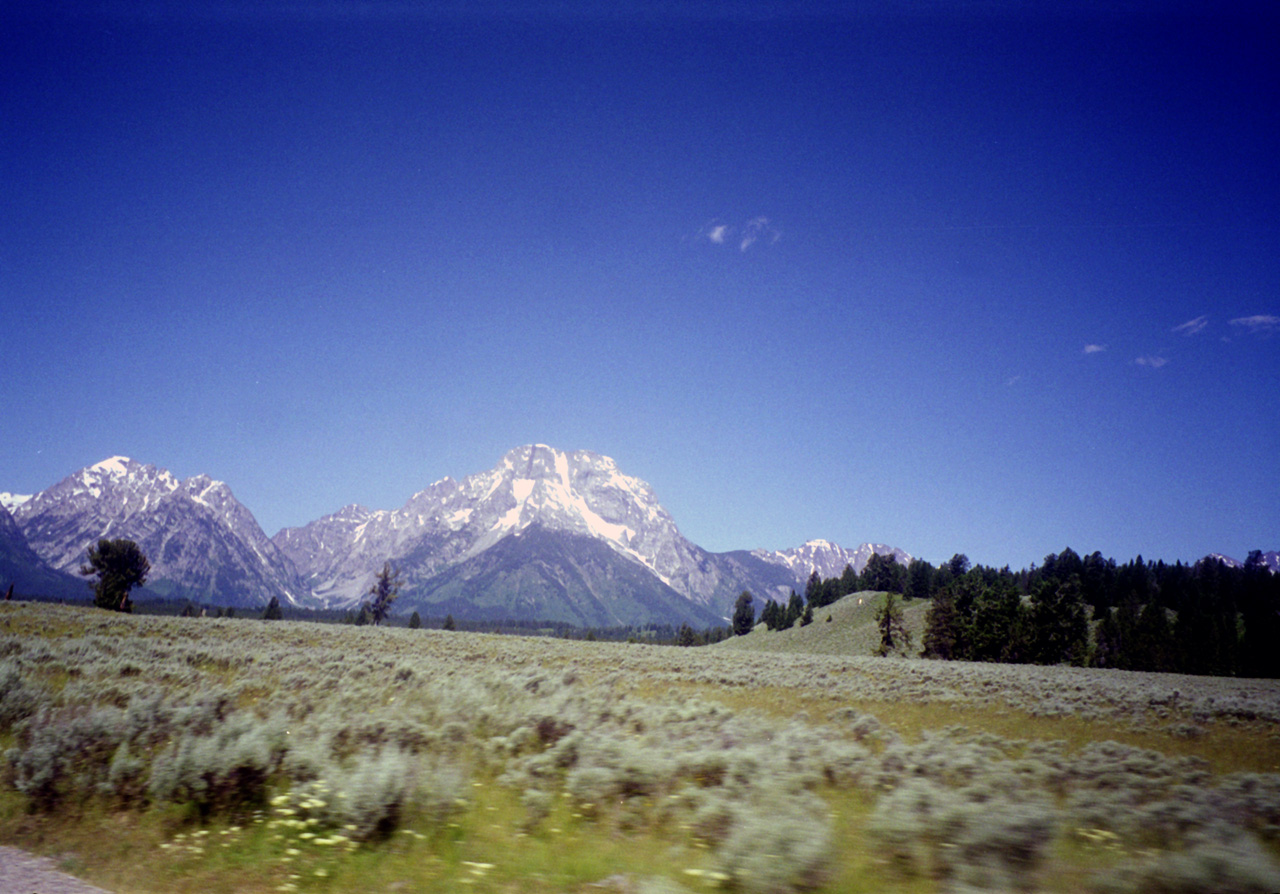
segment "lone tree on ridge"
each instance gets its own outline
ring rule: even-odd
[[[144,585],[150,570],[149,561],[134,541],[122,538],[109,540],[104,538],[88,550],[87,563],[80,568],[80,573],[85,576],[97,576],[97,581],[91,583],[95,606],[122,612],[132,612],[132,604],[128,594],[134,587]]]

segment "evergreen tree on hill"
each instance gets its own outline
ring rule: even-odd
[[[904,590],[905,574],[905,568],[897,563],[893,555],[884,556],[873,554],[864,568],[861,578],[861,588],[867,590],[900,593]]]
[[[887,592],[884,602],[877,611],[875,618],[880,635],[880,642],[874,653],[882,657],[891,654],[906,654],[911,648],[910,634],[905,627],[902,610],[896,594]]]
[[[751,592],[743,591],[737,598],[732,619],[733,633],[740,636],[750,633],[754,625],[755,613]]]
[[[1031,659],[1040,664],[1058,664],[1065,661],[1075,665],[1083,665],[1087,657],[1088,635],[1088,620],[1086,607],[1080,592],[1080,576],[1072,573],[1066,580],[1044,580],[1032,595],[1031,623],[1032,629]]]
[[[960,620],[957,614],[952,590],[948,587],[935,595],[926,616],[926,627],[923,640],[923,657],[948,660],[960,657],[959,650]]]
[[[904,596],[910,598],[930,598],[934,592],[933,588],[934,570],[930,563],[922,559],[914,558],[908,563],[904,591]]]
[[[782,621],[782,629],[789,629],[794,626],[795,622],[803,615],[805,604],[801,597],[792,589],[790,596]]]

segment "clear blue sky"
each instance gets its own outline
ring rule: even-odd
[[[435,479],[487,470],[510,448],[530,441],[603,453],[652,485],[687,537],[710,550],[794,546],[810,538],[887,542],[938,563],[959,550],[976,562],[1022,567],[1062,548],[1172,560],[1280,548],[1280,16],[1274,4],[937,2],[908,4],[563,3],[19,2],[0,12],[0,490],[30,493],[112,453],[228,482],[269,534],[356,503],[392,509]]]

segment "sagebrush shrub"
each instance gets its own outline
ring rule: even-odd
[[[126,736],[124,712],[117,708],[64,708],[42,710],[28,722],[21,746],[10,749],[7,756],[12,767],[14,787],[28,797],[30,806],[36,810],[52,810],[68,802],[82,801],[96,793],[107,782],[112,759]]]
[[[354,754],[343,762],[325,759],[307,761],[305,766],[309,781],[295,786],[283,799],[298,815],[313,818],[326,827],[342,830],[348,837],[359,840],[384,839],[398,828],[410,809],[431,823],[442,822],[464,804],[461,797],[465,780],[457,768],[449,764],[430,763],[394,746]]]
[[[867,831],[883,854],[892,859],[900,871],[981,886],[985,885],[1022,890],[1031,888],[1058,826],[1050,801],[1032,792],[1013,797],[998,793],[995,787],[980,785],[956,789],[926,776],[913,776],[879,800],[868,822]]]
[[[815,889],[827,880],[831,855],[830,825],[825,804],[817,797],[806,793],[759,791],[750,800],[733,800],[730,809],[732,818],[728,832],[715,850],[717,863],[736,889],[754,894],[784,894]]]
[[[264,721],[251,715],[233,715],[209,735],[183,733],[153,763],[148,789],[151,798],[158,802],[189,803],[195,807],[202,818],[265,805],[270,777],[279,767],[285,751],[285,726],[277,720]]]
[[[47,691],[28,684],[15,663],[9,660],[0,662],[0,731],[8,730],[15,724],[35,715],[39,709],[48,704],[48,695]]]
[[[1183,851],[1166,851],[1097,876],[1092,887],[1099,894],[1272,894],[1280,889],[1280,867],[1252,836],[1246,834],[1224,838],[1202,838]]]

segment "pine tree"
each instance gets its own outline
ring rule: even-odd
[[[957,650],[959,635],[959,621],[952,591],[949,587],[935,596],[927,613],[922,656],[931,658],[950,660],[958,657]]]
[[[904,588],[905,578],[905,568],[897,563],[893,555],[885,555],[873,554],[864,568],[861,578],[862,588],[867,590],[902,593]]]
[[[411,615],[408,624],[408,629],[419,629],[421,626],[421,619],[419,613],[415,610]]]
[[[281,620],[283,617],[283,613],[277,597],[272,596],[262,615],[262,620]]]
[[[972,604],[972,616],[967,628],[967,659],[972,660],[1017,663],[1026,660],[1028,626],[1019,594],[1011,582],[997,580],[990,584],[978,584],[981,588]]]
[[[790,629],[803,614],[805,604],[801,597],[792,589],[788,603],[781,625],[782,629]]]
[[[391,605],[398,597],[400,586],[400,574],[398,570],[393,571],[388,561],[384,563],[384,567],[378,574],[374,583],[368,591],[368,595],[374,597],[368,607],[373,625],[380,625],[389,613]]]
[[[1143,608],[1138,617],[1134,637],[1133,660],[1132,669],[1150,671],[1170,671],[1174,669],[1173,657],[1175,644],[1165,609],[1152,598]]]
[[[821,601],[822,595],[822,579],[816,567],[812,571],[807,581],[805,591],[805,601],[811,605]],[[792,597],[796,595],[793,590]]]
[[[442,630],[449,631],[456,631],[456,624],[451,614],[447,614],[442,625]]]
[[[1088,640],[1088,622],[1086,606],[1081,595],[1080,576],[1073,573],[1064,581],[1056,579],[1043,581],[1032,595],[1031,627],[1032,631],[1031,657],[1036,663],[1053,665],[1066,661],[1078,666],[1085,662]]]
[[[1103,609],[1101,619],[1096,628],[1096,646],[1090,664],[1095,667],[1116,668],[1120,667],[1122,644],[1119,625],[1114,612],[1109,609]]]
[[[836,593],[837,598],[842,597],[859,590],[859,575],[850,564],[846,564],[840,577]]]
[[[934,569],[928,562],[921,559],[914,558],[908,563],[904,596],[911,598],[928,598],[933,595],[933,588]]]
[[[770,631],[780,629],[782,622],[782,608],[776,601],[769,599],[762,610],[759,619],[762,624],[763,622]]]
[[[732,620],[734,634],[739,636],[749,634],[754,626],[755,614],[751,592],[743,591],[737,598]]]
[[[880,634],[880,643],[874,654],[884,657],[889,654],[905,654],[910,648],[910,633],[906,630],[901,607],[898,602],[898,596],[893,593],[887,593],[883,604],[877,611],[875,618]]]

